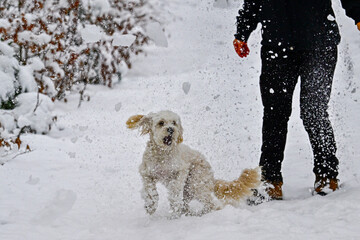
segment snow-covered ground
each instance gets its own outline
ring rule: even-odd
[[[249,41],[251,54],[247,59],[241,59],[235,54],[232,46],[235,18],[241,3],[237,2],[228,7],[214,6],[211,0],[157,0],[160,7],[167,11],[166,34],[168,38],[167,47],[148,47],[148,57],[140,57],[124,80],[112,89],[100,86],[88,87],[91,102],[83,102],[81,108],[77,108],[79,95],[70,96],[68,103],[56,103],[55,113],[58,117],[58,125],[63,131],[52,131],[49,136],[28,134],[22,138],[31,147],[32,152],[1,160],[6,162],[0,169],[0,240],[106,239],[244,239],[248,237],[255,239],[359,239],[360,203],[360,127],[358,123],[360,115],[360,34],[352,20],[345,16],[338,0],[333,1],[342,35],[330,109],[331,117],[338,143],[338,156],[341,162],[339,177],[343,186],[340,190],[324,197],[310,195],[314,179],[312,171],[312,158],[309,142],[299,117],[299,89],[295,93],[293,111],[289,129],[288,140],[283,167],[285,200],[268,202],[255,206],[249,206],[244,203],[238,208],[228,207],[201,217],[185,217],[175,220],[168,220],[168,206],[165,189],[159,185],[161,199],[158,210],[153,217],[146,216],[140,195],[141,183],[138,169],[147,138],[127,129],[125,123],[129,116],[168,109],[177,112],[182,118],[184,129],[184,143],[202,152],[211,164],[217,178],[231,180],[237,177],[243,168],[257,166],[260,152],[262,109],[258,84],[260,69],[260,33],[258,28],[252,35]]]

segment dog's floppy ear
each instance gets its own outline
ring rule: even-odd
[[[180,134],[177,140],[177,144],[179,144],[183,142],[183,136],[181,135]]]
[[[179,135],[176,142],[178,143],[176,144],[179,144],[183,142],[183,129],[180,123],[179,131]]]
[[[133,115],[135,116],[131,116],[127,121],[126,124],[129,129],[133,129],[140,128],[141,132],[141,136],[142,135],[149,133],[151,130],[151,118],[147,116],[141,115]]]
[[[127,121],[126,124],[129,129],[132,129],[140,127],[139,126],[139,124],[140,120],[145,116],[143,115],[133,115],[135,116],[131,116]]]

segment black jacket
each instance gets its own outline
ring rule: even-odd
[[[252,32],[256,27],[258,23],[262,23],[262,45],[276,47],[293,47],[299,49],[315,49],[319,47],[330,46],[336,46],[340,41],[340,36],[334,13],[331,4],[331,0],[245,0],[243,7],[239,12],[237,19],[237,31],[235,38],[246,42]],[[360,0],[341,0],[343,6],[348,16],[354,19],[356,23],[360,21]]]

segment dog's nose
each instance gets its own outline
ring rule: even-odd
[[[167,129],[167,131],[169,134],[173,134],[174,133],[174,129],[170,127]]]

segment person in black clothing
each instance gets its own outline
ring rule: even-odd
[[[292,95],[299,76],[301,80],[300,104],[301,116],[305,129],[308,133],[314,156],[315,192],[324,196],[329,190],[335,191],[338,187],[338,168],[339,162],[336,156],[336,145],[333,130],[327,113],[335,67],[337,60],[337,46],[340,41],[340,35],[330,0],[245,0],[243,7],[239,12],[237,19],[237,32],[233,43],[236,51],[240,57],[246,57],[249,53],[247,42],[252,31],[256,28],[259,22],[262,26],[262,46],[261,51],[262,67],[260,79],[261,96],[264,109],[263,118],[262,141],[261,155],[259,164],[262,168],[263,179],[267,184],[267,191],[271,199],[283,199],[282,188],[283,180],[281,171],[287,132],[287,126],[292,108]],[[360,31],[360,0],[340,0],[348,16],[354,19]]]

